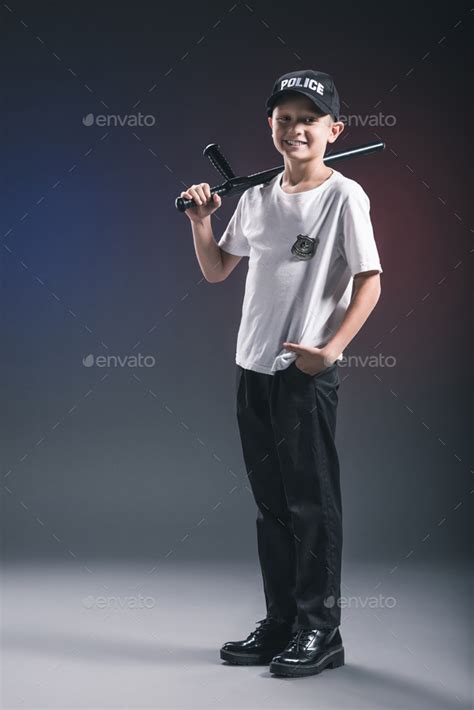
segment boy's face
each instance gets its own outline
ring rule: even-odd
[[[309,98],[300,95],[288,98],[278,104],[273,110],[272,117],[268,117],[269,126],[272,130],[273,141],[278,151],[290,160],[306,160],[318,158],[323,158],[326,150],[327,143],[333,143],[345,127],[342,121],[335,122],[329,114],[323,115]],[[302,143],[295,146],[290,144],[286,141],[301,141]]]

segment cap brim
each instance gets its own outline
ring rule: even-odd
[[[268,98],[266,103],[267,113],[271,115],[275,101],[284,94],[293,93],[306,96],[309,99],[325,114],[332,114],[332,110],[322,101],[316,98],[310,93],[303,90],[293,89],[283,89],[273,94]]]

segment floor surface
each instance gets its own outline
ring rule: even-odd
[[[3,708],[129,708],[251,710],[271,708],[376,709],[444,710],[470,708],[472,653],[469,640],[472,631],[468,618],[469,588],[467,570],[459,566],[415,568],[409,561],[394,571],[384,564],[346,566],[343,571],[343,602],[341,630],[346,654],[346,665],[311,677],[290,679],[273,676],[266,666],[238,667],[225,664],[219,657],[219,648],[225,641],[244,638],[265,615],[259,568],[256,564],[177,564],[164,560],[156,567],[145,562],[125,564],[98,562],[86,569],[77,564],[6,564],[2,586]]]

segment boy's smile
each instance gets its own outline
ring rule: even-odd
[[[299,140],[299,141],[286,140],[284,139],[283,141],[285,145],[286,145],[291,148],[298,148],[303,147],[307,145],[307,141],[303,141]]]

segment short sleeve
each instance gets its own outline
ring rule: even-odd
[[[361,186],[357,184],[355,189],[351,189],[342,208],[342,237],[341,244],[344,255],[352,276],[362,272],[375,270],[381,272],[383,271],[381,265],[370,216],[370,200]]]
[[[223,234],[218,242],[218,246],[228,253],[239,256],[250,256],[250,247],[246,236],[244,230],[246,203],[246,191],[240,197],[236,208]]]

